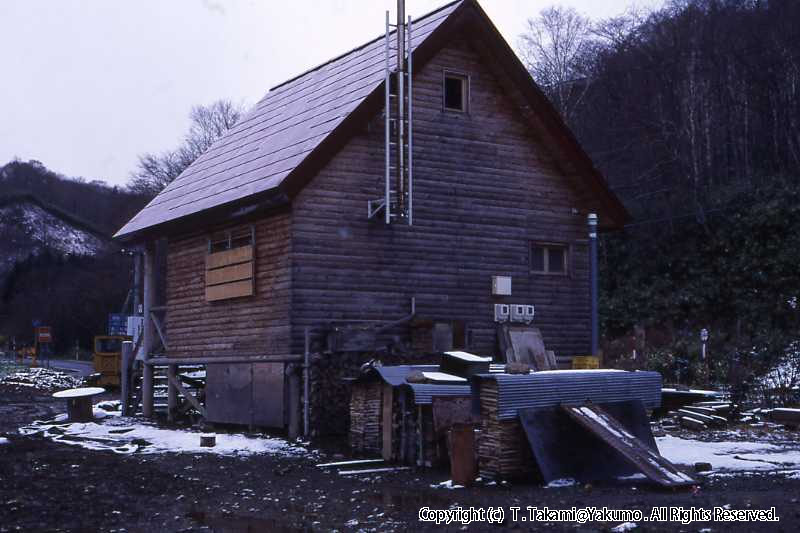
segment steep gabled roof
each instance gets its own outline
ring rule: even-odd
[[[235,126],[218,140],[117,233],[116,237],[123,237],[207,209],[280,187],[285,178],[372,93],[383,85],[385,68],[385,46],[383,37],[374,40],[271,89],[263,99]],[[418,47],[463,2],[459,0],[414,21],[412,49]]]
[[[145,233],[157,235],[164,226],[183,223],[190,228],[213,211],[218,220],[287,202],[344,143],[356,125],[368,118],[382,106],[385,61],[384,40],[382,36],[273,88],[237,125],[225,134],[120,230],[115,237],[128,240],[138,238]],[[609,227],[620,227],[628,218],[627,213],[552,106],[475,0],[457,0],[414,21],[412,48],[416,72],[445,44],[450,31],[469,27],[489,45],[505,74],[520,91],[526,101],[523,105],[537,115],[537,122],[556,142],[564,145],[562,157],[571,158],[571,164],[581,175],[608,215],[600,219]]]

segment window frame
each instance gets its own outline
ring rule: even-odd
[[[530,241],[529,246],[529,270],[531,274],[554,276],[561,276],[566,277],[570,276],[571,268],[570,256],[572,251],[571,246],[567,243],[534,241]],[[562,271],[551,271],[549,268],[550,254],[550,250],[557,248],[563,250],[564,256],[564,266]],[[543,259],[544,270],[535,270],[533,263],[534,247],[539,247],[544,250]]]
[[[470,108],[470,76],[466,73],[450,69],[444,69],[442,77],[442,110],[448,113],[469,114]],[[447,93],[446,87],[448,78],[461,80],[462,86],[461,94],[462,96],[462,108],[447,107],[446,97]]]

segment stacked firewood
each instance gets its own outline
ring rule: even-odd
[[[349,435],[351,449],[356,452],[380,452],[381,446],[381,384],[376,382],[354,384],[351,391],[350,412],[350,431]]]
[[[484,380],[480,388],[480,402],[482,425],[478,438],[478,451],[479,473],[485,479],[508,479],[529,476],[536,472],[535,464],[526,435],[518,419],[502,420],[498,419],[498,395],[496,382],[492,380]]]

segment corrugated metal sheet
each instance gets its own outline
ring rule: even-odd
[[[564,403],[573,403],[589,401],[595,403],[617,402],[631,400],[641,400],[646,408],[651,409],[660,406],[662,378],[658,372],[626,372],[606,370],[594,371],[564,371],[540,372],[527,375],[483,374],[472,384],[473,390],[487,380],[496,380],[498,391],[498,419],[511,419],[516,418],[520,409],[531,408],[554,407]]]
[[[416,371],[423,372],[438,371],[439,365],[397,365],[395,366],[388,366],[374,367],[357,378],[356,381],[375,379],[377,375],[387,383],[393,386],[407,385],[406,376]]]
[[[471,389],[469,385],[453,385],[431,384],[421,384],[413,383],[408,385],[412,391],[414,399],[414,403],[418,405],[431,404],[433,396],[460,396],[469,397],[471,393]]]
[[[408,383],[405,378],[410,374],[417,371],[422,372],[435,372],[439,370],[439,365],[399,365],[373,368],[358,378],[355,382],[381,378],[385,382],[395,387],[406,386],[411,389],[415,404],[432,404],[432,396],[468,396],[472,393],[469,384],[460,385],[427,383]]]
[[[331,134],[343,120],[383,84],[385,63],[384,39],[380,37],[274,88],[234,127],[217,141],[115,235],[121,237],[163,223],[277,188],[289,174]],[[457,1],[414,21],[412,51],[419,47],[463,2]]]

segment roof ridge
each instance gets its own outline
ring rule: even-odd
[[[305,76],[326,66],[348,55],[367,47],[385,37],[385,33],[376,37],[366,42],[332,58],[302,72],[293,77],[282,82],[270,88],[269,92],[273,91]],[[418,22],[454,5],[466,1],[464,0],[454,0],[412,20],[412,24]]]

